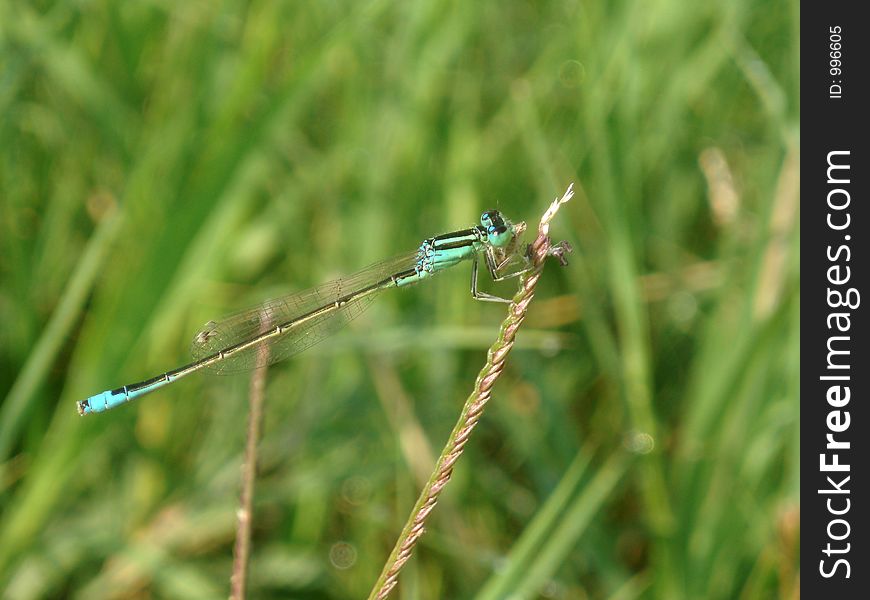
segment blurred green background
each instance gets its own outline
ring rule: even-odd
[[[250,378],[195,376],[135,403],[85,420],[76,415],[75,400],[162,372],[186,361],[189,340],[205,321],[415,248],[420,239],[471,225],[487,207],[535,224],[548,203],[574,181],[579,193],[558,215],[551,233],[575,246],[569,267],[548,266],[509,365],[397,590],[395,598],[797,598],[799,591],[799,234],[799,2],[787,1],[384,2],[0,1],[0,595],[4,598],[226,598]],[[469,299],[467,270],[458,269],[424,286],[388,293],[342,333],[269,371],[250,585],[252,598],[365,598],[481,367],[505,309]],[[508,282],[485,288],[507,296],[516,288]]]

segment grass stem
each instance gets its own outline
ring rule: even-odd
[[[532,269],[522,277],[519,289],[509,306],[508,315],[501,325],[497,339],[488,351],[487,361],[476,380],[474,390],[465,402],[458,421],[438,459],[433,473],[424,487],[408,519],[369,596],[369,600],[385,600],[397,584],[400,571],[411,556],[415,545],[425,531],[425,521],[436,505],[440,494],[451,478],[454,466],[461,455],[471,434],[481,417],[486,404],[491,397],[491,390],[503,370],[508,355],[513,347],[517,331],[525,318],[528,306],[534,296],[535,289],[542,272],[545,260],[549,256],[555,256],[565,265],[563,254],[571,249],[564,243],[553,245],[549,237],[549,224],[561,205],[573,197],[573,183],[561,198],[554,201],[542,217],[538,229],[538,235],[528,250],[532,263]]]
[[[250,559],[253,504],[258,458],[258,443],[260,438],[263,414],[264,395],[269,352],[268,345],[261,345],[257,359],[257,366],[252,375],[249,396],[249,418],[244,461],[242,467],[242,487],[233,555],[233,565],[231,579],[231,600],[243,600],[246,596],[246,588],[248,569]],[[268,315],[263,314],[263,323],[268,323]]]

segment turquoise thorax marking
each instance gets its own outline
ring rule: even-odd
[[[488,240],[486,229],[478,226],[469,229],[450,234],[426,239],[420,246],[417,253],[416,276],[398,280],[397,285],[401,287],[424,279],[440,271],[456,265],[464,260],[472,258],[483,250]]]

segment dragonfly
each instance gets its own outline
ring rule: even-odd
[[[482,212],[479,225],[425,239],[414,252],[373,264],[352,275],[322,284],[313,288],[274,299],[216,322],[210,321],[195,336],[191,346],[194,361],[146,380],[102,392],[77,402],[79,415],[103,412],[152,392],[200,370],[221,374],[244,372],[281,361],[310,347],[332,334],[363,312],[380,292],[393,288],[403,288],[422,281],[461,263],[471,261],[471,296],[477,300],[493,302],[510,302],[510,300],[478,290],[479,261],[483,263],[493,281],[500,281],[521,275],[531,269],[529,257],[520,250],[521,238],[526,226],[524,222],[513,223],[496,209]]]

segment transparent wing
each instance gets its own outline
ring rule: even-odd
[[[358,292],[395,274],[413,269],[418,259],[415,252],[376,263],[350,276],[325,283],[314,288],[271,300],[216,322],[209,322],[195,336],[191,346],[191,352],[197,361],[254,338],[281,325],[287,324],[317,309],[334,303],[338,300]],[[205,368],[213,373],[226,374],[246,371],[256,368],[258,355],[261,350],[269,353],[265,364],[271,364],[285,359],[310,347],[334,333],[365,310],[377,294],[373,293],[347,302],[341,307],[309,319],[291,328],[285,334],[268,338]]]

